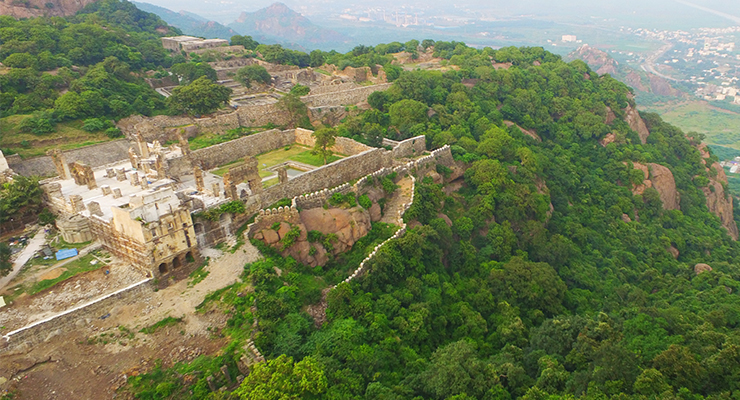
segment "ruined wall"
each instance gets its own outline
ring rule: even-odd
[[[361,86],[353,82],[344,82],[344,83],[319,86],[315,86],[310,88],[311,89],[309,95],[318,95],[332,93],[340,92],[348,90],[360,88]]]
[[[282,131],[273,129],[244,137],[191,152],[189,156],[167,160],[168,164],[168,173],[174,177],[191,174],[194,165],[199,164],[205,170],[211,169],[237,160],[249,156],[253,156],[289,145],[295,142],[295,135],[294,130],[288,130]]]
[[[334,92],[323,94],[310,94],[301,98],[306,105],[310,107],[315,107],[342,104],[340,105],[353,105],[365,101],[369,95],[377,91],[384,91],[391,87],[392,83],[388,83],[384,84],[381,84],[357,88],[338,92]]]
[[[23,347],[27,349],[34,345],[42,342],[52,335],[59,335],[76,329],[76,324],[82,320],[85,325],[89,324],[88,320],[96,319],[110,312],[115,306],[153,294],[153,287],[149,284],[150,278],[143,281],[67,311],[61,314],[35,323],[5,335],[0,340],[0,354]]]
[[[125,139],[117,140],[66,151],[62,152],[67,163],[80,162],[88,165],[93,168],[123,160],[128,159],[128,150],[131,144]],[[47,156],[42,156],[23,160],[18,157],[8,157],[8,161],[10,168],[20,175],[29,176],[33,175],[44,176],[57,176],[57,171],[51,157]]]
[[[399,144],[392,149],[393,158],[399,159],[400,158],[410,158],[417,157],[423,154],[426,149],[426,137],[422,135],[416,137],[404,140],[398,143]]]
[[[345,137],[336,137],[335,145],[331,148],[333,152],[345,155],[356,155],[374,148]],[[315,139],[312,135],[313,131],[308,130],[301,128],[297,128],[295,131],[295,143],[310,147],[315,146]]]
[[[290,180],[285,184],[273,186],[265,190],[261,196],[261,208],[284,198],[292,198],[301,194],[313,192],[325,188],[332,188],[366,175],[392,164],[391,153],[384,149],[373,149],[353,156],[347,157],[330,164],[305,173],[298,178]]]

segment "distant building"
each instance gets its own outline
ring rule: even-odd
[[[163,37],[162,40],[163,47],[171,51],[178,52],[182,50],[189,52],[195,50],[210,48],[214,48],[224,46],[228,46],[229,44],[228,40],[222,39],[206,39],[190,36],[178,36],[174,37]]]
[[[567,42],[565,43],[572,42],[576,42],[577,40],[577,36],[575,35],[563,35],[562,38],[562,42]]]

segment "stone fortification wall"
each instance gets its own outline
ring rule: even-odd
[[[376,171],[392,164],[391,153],[384,149],[373,149],[353,156],[347,157],[330,164],[305,173],[295,179],[290,180],[284,184],[274,186],[265,190],[261,196],[261,208],[284,198],[292,198],[301,194],[314,192],[320,189],[335,187]]]
[[[311,90],[309,95],[317,95],[333,93],[340,92],[353,89],[361,88],[361,86],[353,82],[345,82],[345,83],[325,85],[321,86],[314,86],[310,88]]]
[[[293,202],[296,207],[302,209],[308,209],[322,207],[324,203],[336,193],[346,194],[355,191],[355,186],[351,185],[348,182],[341,185],[330,189],[325,189],[311,193],[298,196],[293,199]]]
[[[182,116],[167,116],[161,115],[153,117],[147,117],[139,115],[135,115],[118,120],[117,126],[127,138],[133,139],[137,133],[141,134],[145,141],[150,142],[157,140],[164,144],[168,140],[166,128],[187,126],[188,125],[193,125],[193,118]]]
[[[89,324],[89,320],[96,319],[108,313],[116,306],[131,300],[152,294],[154,288],[149,284],[150,278],[140,282],[69,310],[15,331],[5,334],[0,341],[0,353],[14,350],[23,347],[27,349],[36,344],[44,341],[50,337],[74,330],[80,321],[85,325]]]
[[[341,104],[342,105],[353,105],[365,101],[370,94],[377,91],[384,91],[391,87],[392,83],[386,83],[347,90],[322,94],[310,94],[301,98],[306,105],[310,107],[316,107]]]
[[[345,155],[355,155],[373,149],[373,147],[365,145],[349,138],[341,137],[336,137],[335,145],[331,148],[333,152]],[[312,135],[313,131],[308,130],[301,128],[297,128],[295,131],[295,143],[311,147],[315,146],[315,139]]]
[[[426,137],[423,135],[421,135],[416,137],[404,140],[400,142],[392,149],[393,157],[397,159],[404,158],[410,158],[419,156],[423,154],[426,149]]]
[[[174,177],[191,174],[194,165],[199,165],[205,170],[211,169],[237,160],[249,156],[255,156],[262,153],[290,145],[295,142],[295,130],[288,130],[282,131],[273,129],[244,137],[191,152],[189,156],[172,159],[168,160],[168,173]]]
[[[128,159],[128,150],[131,144],[125,139],[112,141],[62,152],[67,163],[80,162],[88,165],[94,168],[123,160]],[[29,176],[33,175],[44,176],[56,176],[57,172],[51,157],[47,156],[42,156],[21,161],[20,157],[7,157],[10,168],[20,175]]]

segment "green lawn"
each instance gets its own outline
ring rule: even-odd
[[[19,154],[22,158],[27,158],[45,155],[47,151],[53,149],[68,150],[112,140],[102,132],[89,133],[82,130],[82,121],[72,121],[55,124],[56,132],[40,135],[29,133],[22,133],[17,130],[18,124],[29,115],[14,115],[0,119],[0,149]]]
[[[311,149],[305,146],[294,144],[293,145],[261,154],[256,157],[258,161],[260,177],[264,178],[275,174],[267,169],[287,161],[293,161],[319,167],[325,164],[320,156],[311,154]],[[237,166],[243,164],[243,160],[237,160],[213,170],[212,173],[219,176],[223,176],[229,169]],[[334,155],[328,158],[329,163],[336,161],[344,157],[343,155]]]
[[[90,271],[96,270],[106,265],[105,263],[99,262],[94,265],[90,262],[96,259],[93,254],[88,254],[63,266],[66,270],[59,278],[44,280],[37,282],[25,291],[30,295],[33,295],[56,285],[59,283],[71,278],[78,274]]]

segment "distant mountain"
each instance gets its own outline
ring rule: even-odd
[[[265,38],[261,41],[287,42],[308,49],[314,48],[329,49],[334,47],[338,44],[344,44],[349,38],[335,31],[318,26],[300,14],[292,10],[283,3],[275,3],[270,6],[252,13],[242,12],[236,21],[227,26],[243,35],[249,35],[260,39]]]
[[[635,89],[636,94],[653,94],[658,96],[671,97],[684,97],[684,93],[677,89],[667,80],[654,74],[632,68],[625,65],[621,65],[607,53],[596,48],[585,44],[569,54],[564,58],[568,61],[577,59],[581,59],[599,74],[609,74],[622,82]]]
[[[156,14],[162,19],[170,25],[180,28],[184,34],[189,35],[207,38],[216,38],[229,39],[238,33],[231,29],[217,22],[211,21],[192,13],[185,11],[175,12],[168,9],[147,3],[132,2],[139,9]]]

